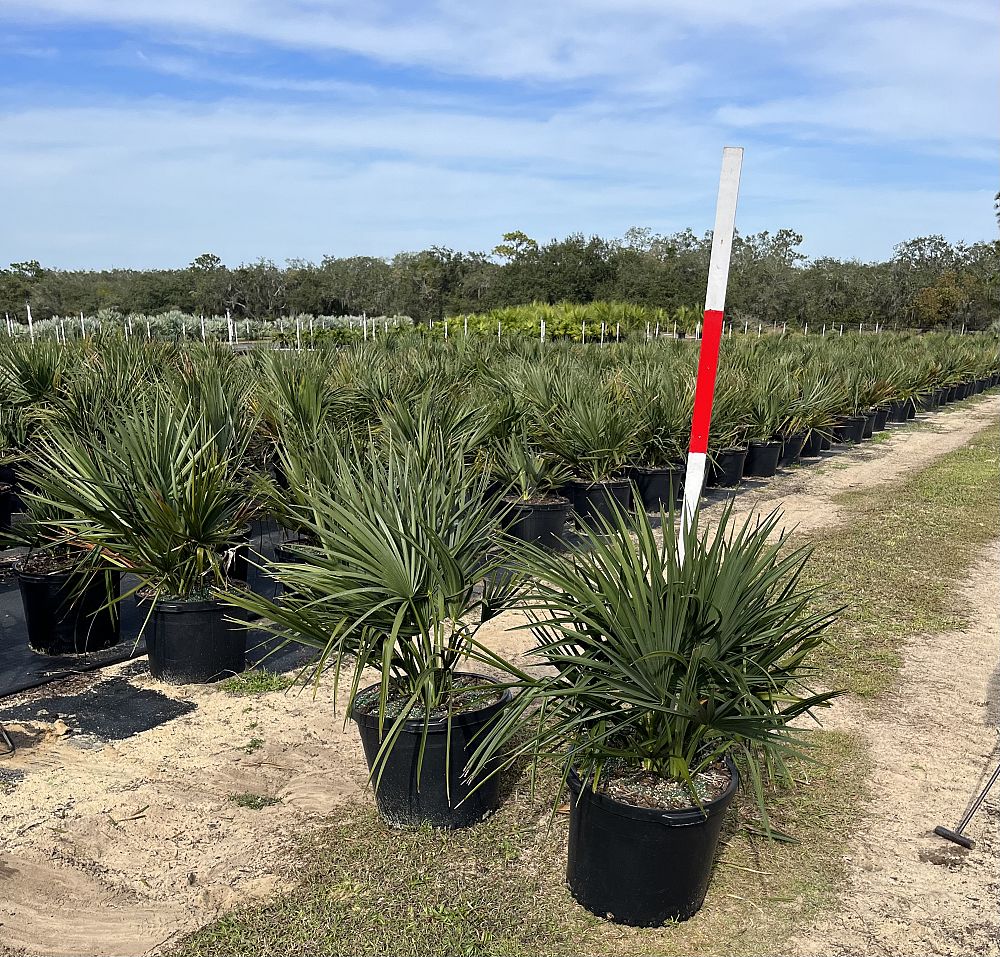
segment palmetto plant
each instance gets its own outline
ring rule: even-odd
[[[820,593],[800,583],[808,549],[787,549],[786,534],[777,532],[779,514],[734,524],[731,508],[724,512],[713,535],[701,537],[696,519],[684,536],[683,557],[672,534],[658,535],[644,512],[618,513],[600,529],[584,529],[585,548],[575,553],[551,554],[529,545],[514,546],[508,559],[533,580],[524,599],[536,645],[529,654],[542,670],[535,674],[517,670],[513,685],[522,691],[476,754],[479,769],[502,754],[508,763],[527,757],[560,764],[564,778],[573,770],[595,785],[606,767],[625,764],[690,786],[693,776],[729,754],[741,757],[759,796],[767,776],[784,772],[786,756],[797,748],[797,733],[788,727],[792,720],[827,702],[836,692],[809,690],[809,656],[822,642],[833,613],[815,608]],[[673,514],[661,514],[662,528],[671,529]]]
[[[692,383],[685,377],[651,365],[635,364],[622,370],[623,397],[636,424],[636,441],[637,450],[635,464],[650,468],[666,467],[679,462],[683,459],[689,435],[693,397]]]
[[[579,375],[562,381],[554,406],[546,413],[539,409],[537,416],[537,442],[540,447],[564,462],[576,478],[592,483],[597,483],[619,477],[637,447],[638,425],[628,407],[608,384],[587,375]]]
[[[379,674],[379,729],[385,733],[382,755],[388,753],[408,718],[421,718],[426,724],[457,707],[455,673],[466,659],[492,658],[475,640],[486,609],[501,609],[513,591],[509,576],[492,576],[500,561],[491,553],[497,510],[492,502],[484,503],[484,476],[471,472],[443,433],[432,450],[408,444],[383,444],[374,439],[342,453],[329,488],[313,488],[311,516],[302,523],[316,545],[299,549],[295,562],[275,563],[270,571],[285,587],[280,603],[238,590],[228,597],[232,604],[263,616],[266,628],[283,639],[303,644],[316,650],[315,678],[330,667],[336,684],[345,668],[352,667],[350,695],[353,704],[365,669],[371,667]],[[474,590],[485,578],[488,584],[483,594]]]
[[[109,567],[135,572],[153,606],[160,598],[203,598],[227,578],[235,544],[258,509],[240,475],[249,436],[223,450],[204,418],[191,405],[179,407],[161,393],[148,404],[83,436],[56,424],[37,438],[36,458],[28,477],[38,487],[37,499],[71,515],[58,523],[72,545],[85,551],[97,550]]]
[[[508,497],[515,497],[524,502],[535,501],[553,496],[570,477],[569,469],[562,461],[531,446],[527,430],[523,430],[492,446],[486,454],[486,468],[490,476],[505,490]]]

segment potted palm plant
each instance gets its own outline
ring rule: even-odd
[[[606,383],[587,377],[574,378],[564,383],[552,408],[540,412],[537,428],[539,446],[563,462],[573,477],[567,487],[579,522],[585,524],[604,514],[610,514],[615,506],[628,507],[631,497],[631,483],[625,475],[626,466],[634,451],[638,432],[637,424],[629,409]]]
[[[640,500],[646,509],[656,511],[676,500],[679,494],[684,470],[683,464],[690,427],[693,392],[690,381],[653,366],[637,364],[623,369],[625,398],[636,426],[635,452],[632,458],[631,474]]]
[[[745,440],[747,405],[744,385],[739,379],[723,378],[717,388],[713,405],[709,452],[711,463],[708,484],[718,487],[733,487],[738,485],[743,474],[748,448]]]
[[[74,547],[73,540],[60,531],[60,523],[72,516],[40,501],[28,493],[27,514],[17,527],[3,537],[4,544],[25,547],[25,551],[14,565],[23,607],[28,644],[35,651],[50,655],[83,654],[108,648],[119,642],[120,624],[115,602],[120,586],[120,575],[115,572],[100,572],[96,552]]]
[[[510,686],[521,691],[478,747],[472,768],[478,776],[490,762],[545,761],[554,763],[571,792],[567,882],[577,900],[594,913],[624,924],[650,926],[691,917],[705,898],[724,814],[738,787],[741,767],[759,801],[770,774],[787,775],[785,760],[799,748],[801,735],[790,723],[828,701],[835,692],[809,690],[809,656],[821,643],[834,615],[814,607],[819,594],[799,582],[809,551],[789,548],[776,513],[734,527],[731,507],[723,513],[714,536],[701,538],[696,517],[685,535],[682,555],[673,534],[658,535],[643,510],[613,514],[598,534],[585,528],[587,550],[555,555],[523,545],[512,558],[533,581],[524,598],[536,644],[530,653],[539,667],[515,672]],[[673,514],[661,514],[662,528],[671,529]]]
[[[157,392],[144,404],[112,421],[98,422],[88,436],[55,425],[37,442],[37,464],[33,474],[40,500],[69,514],[57,522],[71,547],[94,550],[107,570],[133,573],[139,581],[118,599],[136,594],[148,610],[143,628],[152,676],[175,683],[208,682],[244,670],[247,630],[233,619],[215,592],[229,581],[238,549],[258,506],[241,471],[249,436],[232,436],[223,444],[197,408],[190,404],[180,407],[166,394]]]
[[[261,616],[265,627],[278,637],[316,650],[316,679],[331,671],[335,687],[347,672],[350,685],[348,713],[358,726],[379,809],[385,821],[397,827],[422,823],[454,829],[477,822],[495,809],[500,799],[496,782],[473,791],[463,772],[472,743],[509,703],[509,693],[494,681],[466,669],[469,662],[496,660],[475,638],[482,621],[507,603],[515,587],[494,551],[497,505],[483,496],[487,476],[466,467],[464,449],[441,432],[434,444],[397,443],[376,438],[344,448],[328,488],[313,488],[311,514],[300,518],[315,545],[301,544],[289,561],[275,563],[269,571],[284,587],[280,603],[237,589],[227,596],[234,606]],[[363,678],[370,667],[379,680],[364,687]]]
[[[532,542],[550,550],[564,547],[566,524],[570,517],[571,501],[559,491],[569,476],[568,468],[559,460],[532,447],[526,430],[522,430],[495,445],[486,453],[488,473],[499,488],[503,490],[504,526],[507,534],[520,540]]]
[[[744,468],[744,475],[752,477],[769,477],[775,475],[783,443],[777,437],[786,411],[787,401],[784,391],[786,384],[784,378],[772,369],[760,377],[754,385],[748,410],[747,427],[749,446]]]

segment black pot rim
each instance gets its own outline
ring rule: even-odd
[[[590,482],[585,479],[572,479],[568,484],[579,489],[589,490],[601,488],[618,488],[623,489],[629,487],[631,479],[623,477],[594,482]]]
[[[499,701],[473,711],[467,711],[454,715],[450,720],[451,726],[460,725],[480,724],[486,721],[512,701],[511,689],[505,689]],[[418,719],[406,719],[402,726],[402,732],[423,735],[425,726],[428,734],[446,733],[449,726],[449,719],[438,719],[430,721],[425,725],[424,720]],[[359,710],[355,701],[351,703],[350,718],[361,727],[378,728],[378,714],[370,714]],[[500,685],[498,681],[487,676],[476,673],[464,672],[455,672],[455,676],[473,677],[485,683]],[[358,695],[379,687],[377,682],[361,690]],[[386,722],[391,728],[391,720]]]
[[[36,582],[51,581],[58,578],[71,578],[78,570],[72,567],[40,573],[27,572],[18,567],[20,563],[15,563],[12,568],[18,579],[30,582]]]
[[[688,826],[701,823],[725,811],[739,786],[739,775],[733,760],[727,755],[724,760],[730,775],[730,783],[721,795],[706,803],[700,808],[694,806],[681,810],[668,810],[647,808],[630,805],[590,789],[589,799],[601,807],[603,811],[625,818],[653,823],[658,822],[668,826]],[[571,768],[567,781],[575,799],[579,797],[583,783],[575,770]]]
[[[748,442],[748,448],[770,448],[779,447],[783,444],[777,440],[773,440],[761,441],[756,440]]]
[[[631,466],[633,472],[650,475],[675,474],[683,470],[684,466],[680,464],[675,464],[664,466]]]
[[[717,458],[726,455],[734,455],[747,454],[749,450],[749,446],[739,446],[735,447],[729,447],[719,450],[714,453]]]
[[[513,510],[536,511],[552,511],[570,508],[572,503],[569,498],[561,495],[551,496],[549,501],[537,502],[528,502],[518,499],[516,500],[505,497],[503,500],[505,505],[507,505]]]
[[[172,599],[160,599],[155,601],[154,613],[181,614],[188,612],[201,612],[211,610],[225,610],[229,607],[223,601],[216,599],[202,599],[187,601]],[[139,598],[140,603],[153,601],[151,597],[147,596]]]

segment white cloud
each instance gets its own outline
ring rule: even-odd
[[[712,4],[695,0],[561,0],[556,5],[514,0],[489,10],[464,0],[420,4],[277,0],[4,0],[4,16],[31,25],[93,23],[126,30],[131,38],[115,54],[115,68],[134,66],[200,84],[198,102],[112,93],[85,100],[68,87],[0,113],[0,174],[6,186],[6,218],[19,226],[0,237],[0,261],[32,257],[57,265],[181,263],[210,247],[230,261],[364,251],[383,254],[433,243],[488,249],[503,230],[518,227],[543,239],[573,230],[611,234],[637,223],[664,230],[710,225],[720,148],[728,141],[748,146],[739,224],[745,230],[794,226],[814,252],[879,257],[907,236],[935,231],[970,240],[994,235],[989,199],[996,149],[995,18],[991,0],[786,0]],[[337,52],[407,69],[388,82],[374,69],[357,81],[345,72]],[[298,70],[287,55],[256,69],[252,51],[309,53],[310,69]]]

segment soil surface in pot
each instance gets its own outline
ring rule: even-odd
[[[31,575],[45,575],[71,571],[79,561],[79,556],[67,552],[42,550],[24,555],[15,564],[16,571]]]
[[[442,702],[440,706],[432,711],[429,716],[433,720],[444,720],[453,715],[475,712],[498,703],[503,696],[503,689],[496,686],[484,686],[484,680],[473,675],[457,675],[454,680],[454,689],[450,697]],[[359,693],[355,701],[355,706],[360,713],[377,716],[379,707],[379,689],[375,687]],[[386,705],[386,718],[397,718],[411,696],[409,692],[390,689]],[[422,702],[416,702],[407,719],[422,720],[425,716]]]
[[[626,766],[618,767],[607,767],[602,771],[598,784],[597,792],[627,805],[658,810],[688,810],[695,807],[690,787],[684,782],[668,779],[644,769]],[[731,774],[725,763],[720,761],[693,776],[692,781],[698,802],[705,804],[721,796],[730,784]]]
[[[505,504],[530,506],[541,505],[566,505],[570,504],[570,500],[566,497],[561,495],[550,493],[544,493],[525,498],[519,496],[505,495],[502,500]]]

